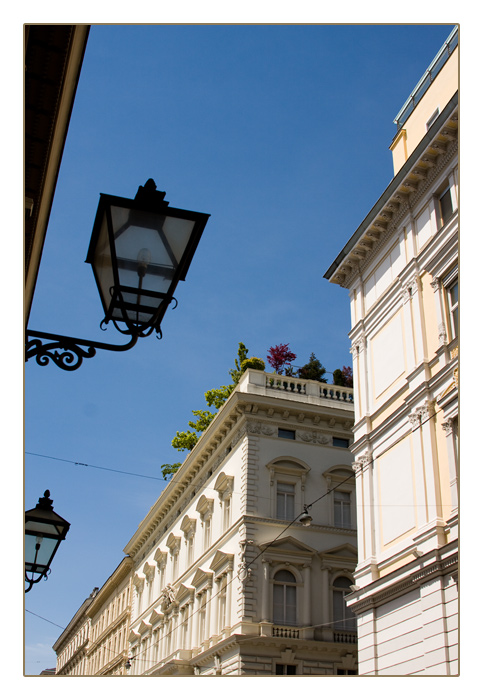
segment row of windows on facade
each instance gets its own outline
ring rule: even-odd
[[[297,431],[283,428],[278,428],[278,437],[283,439],[296,440],[296,432]],[[337,447],[348,448],[350,443],[349,439],[337,437],[332,437],[332,446]]]
[[[295,518],[295,484],[277,481],[276,492],[276,518],[291,521]],[[351,492],[339,490],[334,490],[333,495],[333,504],[334,510],[333,514],[335,527],[346,528],[351,528]]]
[[[458,335],[459,328],[458,307],[459,296],[458,279],[458,271],[456,266],[445,277],[442,282],[445,292],[450,339],[455,339]],[[438,225],[439,230],[447,225],[452,218],[458,206],[455,200],[456,194],[456,187],[451,187],[449,180],[447,178],[441,186],[435,196]],[[455,181],[457,181],[457,171],[455,171],[454,176]]]
[[[154,629],[132,648],[129,654],[137,660],[136,674],[141,674],[179,649],[188,649],[201,646],[212,634],[222,634],[227,624],[227,585],[221,585],[217,593],[210,598],[206,589],[199,597],[197,615],[193,615],[192,603],[185,605],[180,611],[180,615],[172,615],[160,626]],[[283,569],[275,573],[272,586],[273,604],[273,624],[294,627],[298,625],[297,596],[297,584],[295,576],[291,571]],[[356,631],[356,619],[346,604],[345,596],[349,594],[352,581],[346,577],[338,576],[332,584],[332,629],[352,632]],[[209,630],[212,605],[217,605],[214,631]]]
[[[88,626],[86,622],[82,627],[76,634],[66,647],[59,657],[59,667],[65,664],[75,653],[88,639]]]
[[[93,627],[92,634],[94,641],[125,609],[129,602],[130,587],[128,587],[115,598],[114,598]]]
[[[106,639],[92,655],[90,662],[91,666],[90,671],[91,674],[95,674],[118,655],[123,652],[126,647],[127,639],[127,634],[128,628],[126,623],[119,629],[113,632],[109,639]]]
[[[276,518],[291,521],[295,518],[295,508],[296,488],[295,484],[277,481],[276,492]],[[348,529],[352,528],[351,507],[351,492],[342,490],[333,490],[333,522],[335,527]],[[141,612],[143,608],[152,602],[154,591],[157,588],[159,593],[164,588],[167,579],[165,567],[159,567],[157,586],[155,582],[155,577],[146,580],[146,594],[143,589],[138,591],[137,615]],[[193,564],[194,556],[194,532],[185,539],[186,569]],[[178,578],[180,553],[178,549],[173,549],[171,559],[171,580],[174,581]],[[211,517],[204,520],[203,544],[205,549],[211,545]],[[231,506],[231,499],[226,499],[224,503],[224,528],[229,526]],[[102,630],[109,621],[109,616],[103,625],[99,629]]]

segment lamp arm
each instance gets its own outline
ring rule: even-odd
[[[59,368],[69,371],[75,370],[81,365],[84,358],[91,358],[95,356],[97,349],[116,351],[125,351],[131,349],[137,342],[138,336],[133,333],[129,342],[123,345],[117,345],[36,331],[26,329],[26,344],[25,362],[34,357],[38,365],[45,366],[52,360]],[[49,343],[42,343],[41,339],[53,341]]]

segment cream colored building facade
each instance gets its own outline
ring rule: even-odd
[[[80,675],[82,676],[89,675],[89,665],[87,655],[90,635],[91,621],[87,613],[88,609],[98,592],[98,588],[94,588],[89,597],[84,601],[62,633],[53,645],[53,648],[57,656],[55,675]]]
[[[129,643],[129,674],[150,676],[329,675],[357,673],[355,620],[343,600],[353,582],[352,573],[356,565],[355,488],[349,444],[352,438],[353,404],[349,392],[317,382],[292,379],[249,369],[124,548],[133,563],[133,601]],[[298,521],[307,504],[313,523],[307,528]]]
[[[358,563],[355,578],[357,588],[347,600],[358,619],[359,675],[453,675],[458,673],[458,444],[458,31],[456,27],[396,119],[398,131],[392,145],[394,178],[324,277],[348,289],[350,296],[355,408],[353,456],[357,490]]]
[[[125,557],[110,577],[104,584],[87,610],[87,615],[90,619],[90,640],[87,651],[88,663],[87,667],[88,675],[113,676],[126,675],[126,669],[129,629],[131,613],[132,581],[132,561],[129,557]]]

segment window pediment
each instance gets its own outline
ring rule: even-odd
[[[157,624],[158,622],[162,621],[164,617],[164,613],[161,612],[161,610],[154,609],[151,614],[149,618],[149,623],[153,626]]]
[[[176,536],[172,533],[171,533],[168,538],[166,544],[168,548],[169,548],[172,554],[176,551],[179,551],[180,548],[181,538]]]
[[[213,573],[205,571],[199,568],[196,572],[191,582],[191,586],[197,589],[204,588],[212,585]]]
[[[184,532],[185,536],[187,536],[191,533],[195,533],[194,532],[196,528],[196,520],[192,518],[190,518],[186,515],[183,519],[183,520],[180,527],[183,532]]]
[[[151,581],[153,578],[155,573],[155,569],[154,565],[150,565],[147,561],[143,568],[143,572],[145,576],[147,581]]]
[[[138,632],[141,636],[142,635],[153,628],[151,623],[146,621],[147,620],[142,620],[138,628]]]
[[[299,460],[295,461],[292,457],[283,457],[277,459],[266,465],[270,472],[271,485],[273,483],[275,476],[280,474],[287,475],[301,479],[302,485],[304,485],[307,476],[310,471],[310,467]]]
[[[154,558],[159,568],[163,568],[166,566],[167,560],[167,552],[162,551],[159,547],[154,554]]]
[[[220,497],[226,496],[231,494],[233,491],[234,476],[228,476],[222,471],[217,478],[215,483],[214,488],[219,493]]]
[[[299,564],[310,563],[317,550],[314,549],[290,536],[273,543],[262,544],[258,546],[263,550],[264,558],[275,561],[280,562],[284,561],[288,563]]]
[[[136,643],[140,638],[141,635],[133,630],[131,630],[131,631],[128,638],[129,643],[132,644]]]
[[[199,512],[203,519],[209,517],[213,513],[214,505],[214,499],[207,499],[205,495],[202,495],[198,502],[196,507],[196,511]]]
[[[190,586],[189,587],[181,583],[176,594],[176,598],[180,604],[187,598],[193,597],[194,593],[194,588]]]
[[[234,554],[226,553],[218,549],[210,565],[210,569],[215,572],[215,574],[221,573],[224,570],[233,569]]]
[[[145,577],[144,576],[140,576],[136,573],[133,578],[133,584],[138,591],[141,590],[144,586],[145,581]]]
[[[318,553],[324,564],[339,566],[343,565],[355,568],[357,561],[358,554],[357,552],[357,548],[350,544],[346,544],[323,551]]]

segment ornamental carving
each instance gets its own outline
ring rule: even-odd
[[[161,608],[165,609],[172,604],[176,602],[176,595],[175,590],[171,583],[167,585],[161,592],[160,596],[160,600]]]
[[[447,335],[446,328],[444,324],[445,323],[442,323],[438,325],[438,340],[440,345],[442,344],[446,344],[447,342]]]
[[[330,442],[330,438],[318,431],[310,431],[306,432],[299,432],[300,437],[303,441],[308,442],[323,444],[327,444]]]

